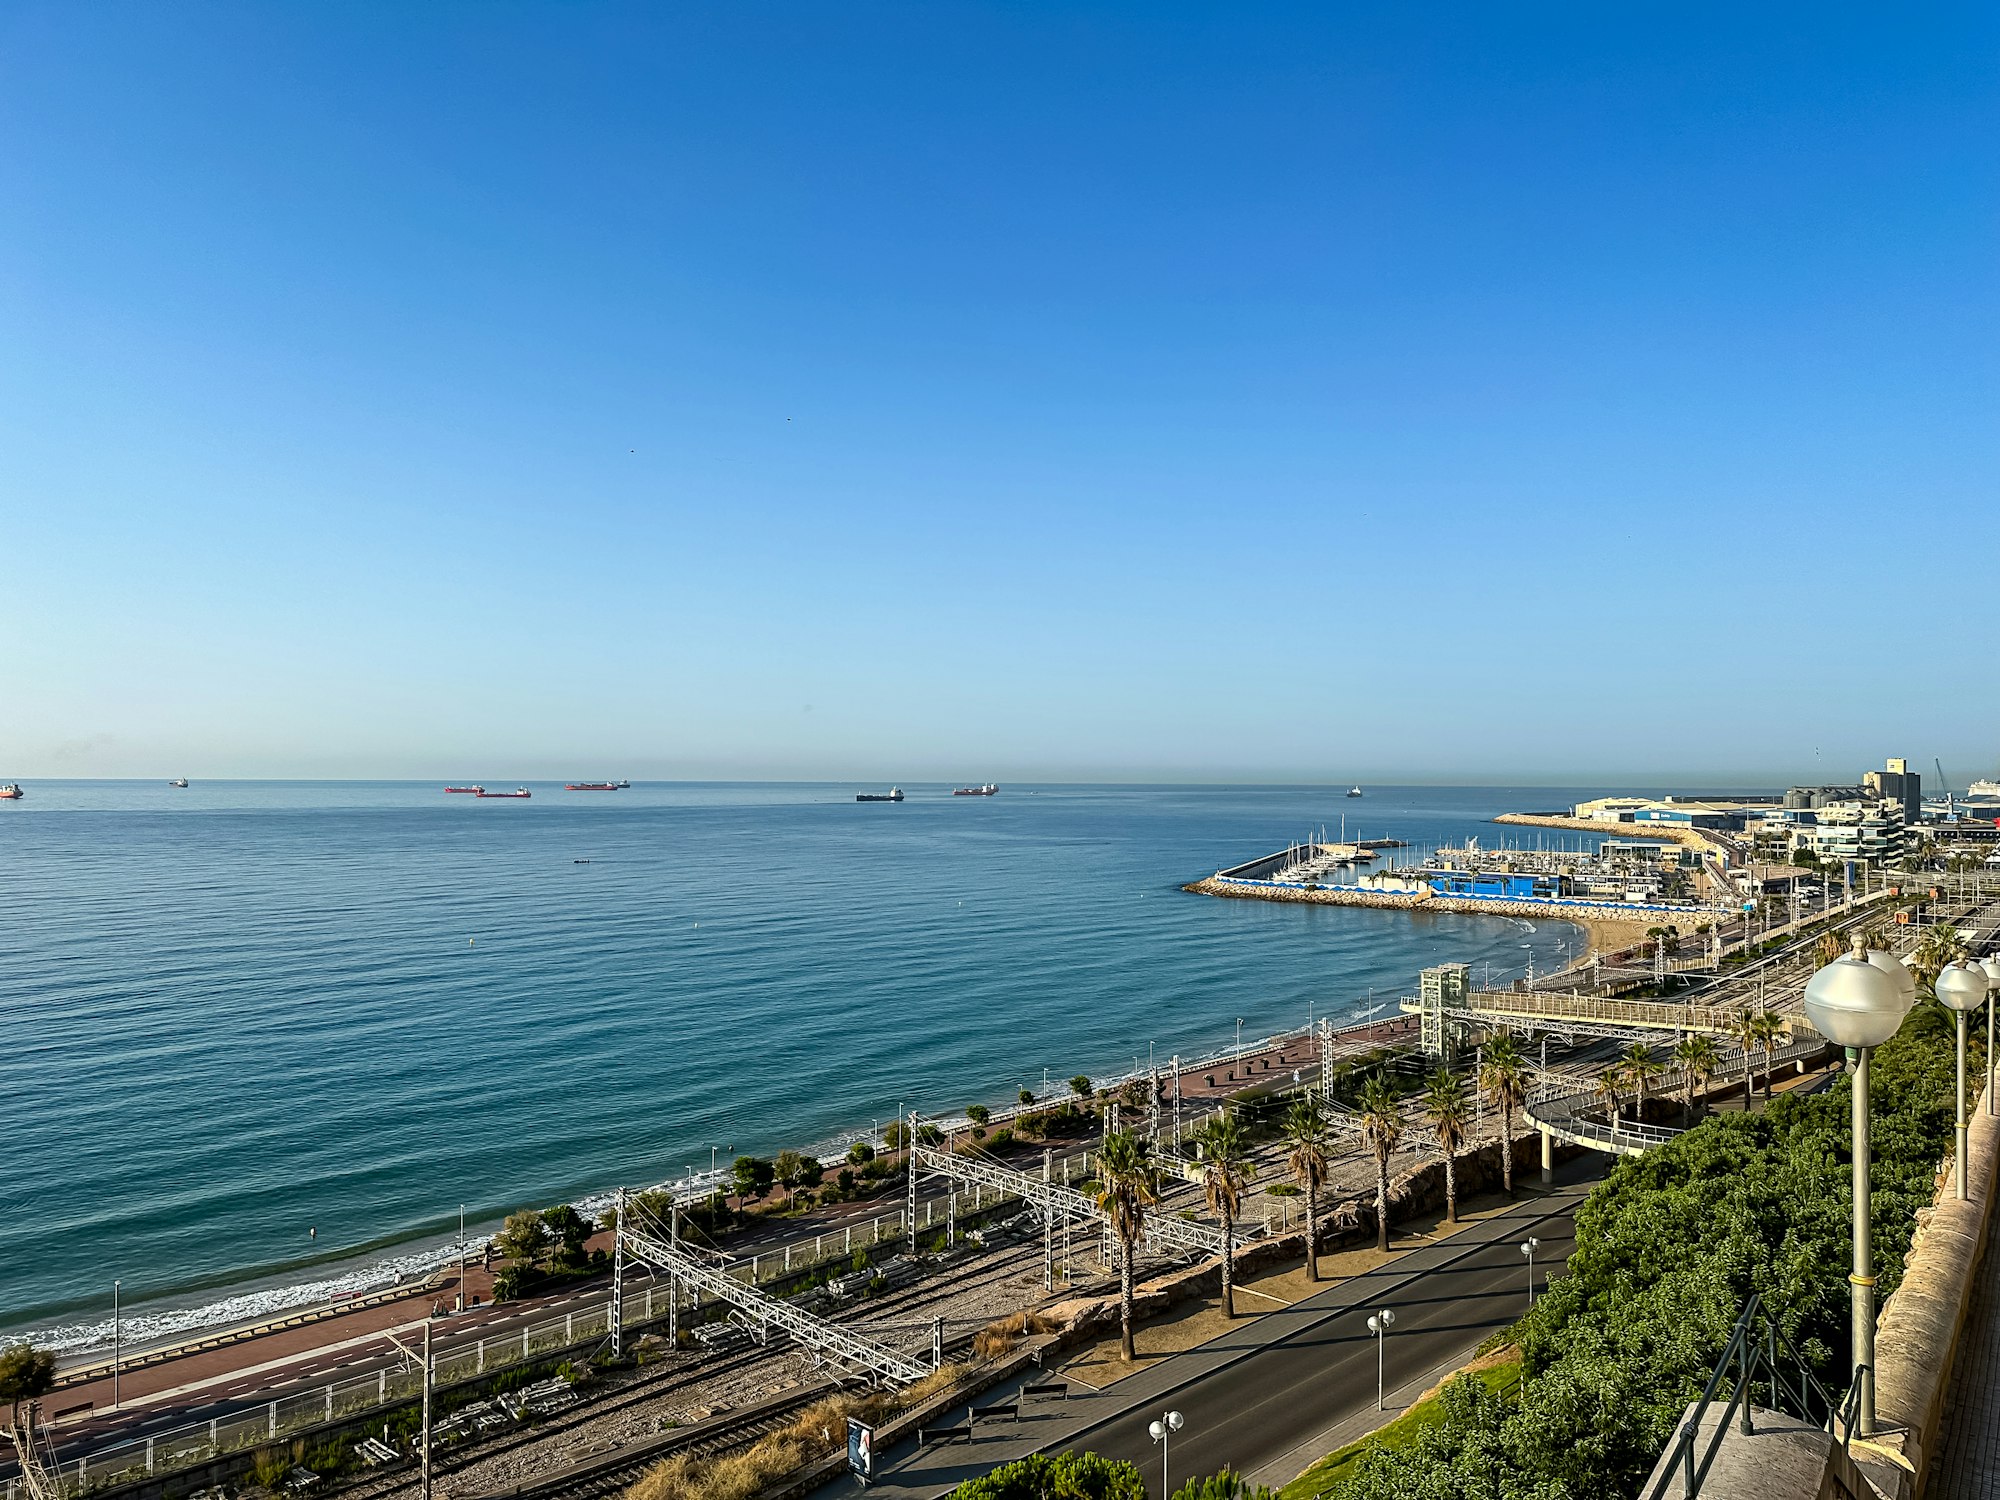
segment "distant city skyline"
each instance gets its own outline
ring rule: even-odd
[[[2000,476],[2000,293],[1992,253],[2000,23],[1988,9],[1327,7],[606,4],[70,7],[29,0],[0,20],[0,185],[14,230],[0,244],[0,776],[580,776],[830,780],[1417,781],[1734,785],[1851,779],[1895,753],[1962,784],[2000,769],[2000,728],[1986,687],[2000,641],[1982,554]]]

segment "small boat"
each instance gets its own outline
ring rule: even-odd
[[[189,782],[187,778],[183,777],[171,779],[167,783],[170,787],[184,789],[189,786]]]
[[[627,779],[614,782],[585,782],[565,784],[565,790],[574,791],[615,791],[629,788],[630,784]]]
[[[900,802],[905,800],[904,793],[897,787],[892,787],[888,793],[866,793],[858,794],[856,798],[857,802]]]
[[[485,795],[483,786],[475,785],[449,785],[444,788],[445,793],[480,795]]]
[[[0,800],[22,800],[25,794],[20,786],[15,783],[0,784]]]
[[[483,799],[528,799],[533,795],[526,787],[519,787],[513,792],[489,792],[481,788],[476,790],[475,795]]]
[[[1358,786],[1352,786],[1345,795],[1351,798],[1357,798],[1364,795],[1363,790]]]
[[[955,788],[953,796],[994,796],[999,789],[996,783],[988,783],[977,786]]]

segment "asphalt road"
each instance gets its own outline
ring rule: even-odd
[[[1377,1423],[1377,1342],[1366,1326],[1370,1311],[1386,1305],[1396,1318],[1380,1350],[1387,1407],[1391,1414],[1420,1396],[1441,1371],[1462,1362],[1484,1337],[1516,1320],[1526,1309],[1528,1270],[1519,1242],[1530,1233],[1541,1242],[1534,1255],[1537,1281],[1564,1264],[1573,1248],[1573,1198],[1564,1197],[1560,1210],[1415,1281],[1394,1262],[1323,1295],[1330,1304],[1324,1317],[1284,1339],[1172,1392],[1167,1403],[1184,1415],[1186,1426],[1172,1438],[1171,1467],[1175,1484],[1228,1467],[1272,1485],[1286,1483],[1320,1454]],[[1147,1430],[1160,1413],[1150,1408],[1120,1416],[1077,1437],[1066,1446],[1132,1461],[1153,1484],[1161,1472],[1161,1452]]]

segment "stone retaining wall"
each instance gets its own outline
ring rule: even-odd
[[[1983,1098],[1970,1122],[1968,1154],[1970,1197],[1962,1203],[1947,1172],[1938,1203],[1919,1214],[1902,1281],[1879,1318],[1877,1333],[1877,1406],[1879,1426],[1894,1430],[1877,1438],[1878,1445],[1903,1460],[1873,1459],[1857,1446],[1872,1479],[1893,1500],[1918,1500],[1923,1495],[1959,1341],[1987,1233],[2000,1161],[2000,1118],[1986,1112]]]

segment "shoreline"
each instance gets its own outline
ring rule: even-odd
[[[201,1292],[164,1293],[154,1301],[173,1305],[129,1304],[120,1320],[128,1358],[224,1337],[232,1342],[262,1329],[307,1319],[317,1321],[422,1293],[441,1271],[457,1266],[457,1237],[440,1241],[422,1233],[374,1247],[333,1256],[305,1280],[285,1282],[282,1271],[248,1272],[241,1279],[210,1289],[223,1294],[200,1301]],[[1298,1066],[1317,1065],[1314,1038],[1306,1031],[1290,1029],[1242,1042],[1243,1079],[1236,1078],[1237,1049],[1232,1045],[1179,1059],[1182,1099],[1219,1099],[1279,1075],[1264,1059],[1303,1046],[1312,1056]],[[90,1357],[113,1346],[113,1320],[87,1317],[0,1332],[0,1344],[24,1339],[58,1354],[65,1366],[90,1363]],[[1415,1022],[1391,1010],[1370,1018],[1364,1001],[1355,1001],[1360,1014],[1335,1029],[1335,1039],[1352,1046],[1371,1038],[1379,1045],[1395,1045]],[[1072,1099],[1066,1079],[1047,1096],[1025,1105],[1016,1100],[992,1107],[986,1128],[997,1131],[1020,1116],[1058,1106]],[[729,1167],[631,1188],[632,1192],[664,1188],[689,1199],[734,1181]],[[826,1161],[830,1175],[852,1140],[868,1140],[888,1158],[896,1158],[869,1129],[838,1134],[795,1149]],[[593,1219],[615,1201],[615,1188],[601,1188],[559,1198]],[[467,1254],[476,1272],[480,1248],[501,1225],[498,1219],[481,1226],[467,1221]],[[1148,1073],[1125,1071],[1092,1078],[1097,1092],[1113,1091]],[[923,1117],[948,1131],[969,1129],[970,1121],[962,1110]],[[1170,1085],[1176,1071],[1162,1058],[1158,1075],[1163,1086]],[[324,1274],[342,1264],[353,1268],[343,1273]],[[1213,1085],[1206,1078],[1227,1074]]]

